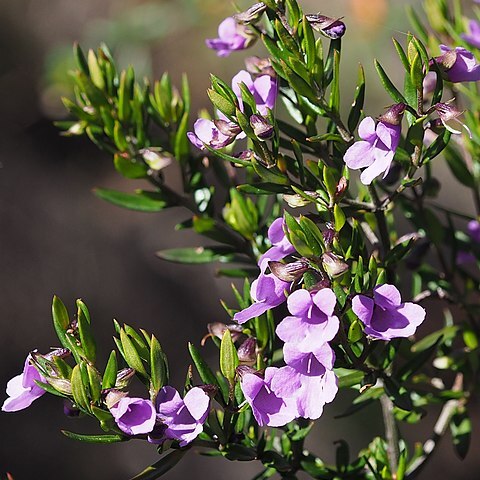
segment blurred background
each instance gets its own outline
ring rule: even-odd
[[[234,52],[228,59],[220,59],[204,46],[204,38],[215,37],[218,23],[235,10],[229,2],[210,0],[0,0],[0,60],[0,346],[0,389],[21,370],[27,350],[47,351],[55,337],[50,319],[51,296],[57,293],[71,310],[77,297],[83,298],[90,308],[104,359],[112,347],[112,318],[156,333],[169,357],[173,384],[181,389],[188,364],[187,341],[200,342],[208,322],[228,320],[218,300],[229,297],[229,281],[214,278],[214,267],[185,267],[159,261],[153,253],[162,248],[197,245],[197,239],[189,233],[173,231],[173,225],[186,218],[186,212],[176,208],[157,215],[125,211],[96,199],[90,190],[97,186],[131,190],[135,185],[116,174],[108,156],[99,152],[87,139],[63,138],[51,123],[66,116],[59,97],[70,94],[70,85],[66,71],[72,67],[71,45],[78,40],[84,48],[94,48],[103,40],[112,50],[121,68],[133,64],[139,75],[157,78],[167,69],[177,82],[182,72],[189,73],[195,110],[209,106],[206,94],[210,71],[227,81],[242,67],[244,56],[265,53],[258,44],[249,52]],[[94,446],[72,442],[61,435],[60,428],[81,432],[96,431],[93,421],[65,418],[61,400],[46,395],[21,414],[0,414],[0,473],[10,472],[16,480],[52,478],[126,480],[157,459],[155,447],[139,442],[110,446]],[[358,61],[367,68],[367,103],[370,115],[378,115],[390,102],[372,70],[372,58],[377,57],[394,80],[400,78],[399,64],[389,37],[402,40],[408,28],[404,0],[305,0],[301,2],[306,12],[345,17],[348,28],[343,57],[345,92],[352,92]],[[327,461],[334,461],[335,440],[348,437],[353,455],[375,434],[382,434],[381,411],[373,407],[356,417],[333,421],[333,416],[343,411],[349,400],[342,394],[319,421],[309,447]],[[261,469],[259,465],[234,463],[190,453],[165,479],[206,478],[213,480],[250,478]],[[463,464],[455,457],[448,435],[434,460],[420,476],[476,480],[480,468],[479,447],[474,444]],[[425,441],[437,416],[428,416],[410,436]],[[470,207],[470,199],[455,190],[456,209]],[[474,439],[478,432],[478,414],[474,423]],[[250,2],[238,2],[241,7],[248,7]],[[214,362],[212,349],[206,352]]]

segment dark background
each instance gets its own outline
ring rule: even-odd
[[[169,357],[173,384],[180,389],[188,365],[187,340],[199,343],[208,322],[227,320],[218,300],[229,296],[229,281],[214,278],[214,268],[180,266],[159,261],[153,253],[160,248],[197,245],[194,235],[173,230],[174,225],[188,216],[180,208],[157,214],[144,214],[122,210],[97,199],[90,192],[96,186],[132,190],[136,185],[117,176],[108,157],[97,151],[86,139],[65,139],[51,123],[65,115],[58,97],[70,93],[65,71],[71,66],[71,43],[78,39],[86,49],[104,41],[112,48],[122,68],[133,62],[138,71],[155,78],[168,69],[177,81],[183,71],[189,73],[196,109],[209,106],[205,95],[210,71],[227,80],[243,66],[244,51],[220,60],[204,46],[204,38],[216,36],[217,24],[233,11],[228,2],[209,0],[156,1],[124,0],[0,0],[0,60],[0,386],[20,372],[27,351],[36,348],[44,352],[56,342],[49,315],[52,295],[58,294],[72,311],[75,299],[81,297],[90,307],[104,360],[112,347],[112,318],[156,333]],[[158,458],[153,446],[134,441],[115,446],[93,446],[72,442],[61,435],[60,428],[81,432],[96,431],[94,421],[66,419],[60,399],[45,395],[28,409],[16,414],[0,413],[0,473],[11,472],[16,480],[57,478],[82,479],[127,479]],[[369,73],[368,96],[369,113],[375,115],[389,103],[370,67],[375,55],[387,69],[399,68],[389,39],[393,34],[401,41],[408,28],[403,2],[389,0],[302,1],[306,12],[345,16],[349,32],[344,47],[345,91],[350,93],[358,62],[364,63]],[[348,406],[348,394],[341,394],[320,419],[308,447],[329,461],[334,461],[334,440],[348,437],[354,455],[375,434],[382,434],[380,412],[376,407],[350,419],[333,421],[333,416]],[[191,453],[165,478],[247,479],[260,470],[260,465],[205,458]],[[421,479],[440,474],[440,478],[475,479],[480,465],[475,444],[465,463],[457,461],[448,437]],[[425,440],[436,417],[432,413],[412,434],[410,439]],[[455,201],[470,209],[470,199],[455,190]],[[478,431],[478,410],[474,419],[474,439]],[[175,184],[175,171],[167,171]],[[207,351],[214,363],[213,350]]]

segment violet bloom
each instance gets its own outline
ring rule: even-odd
[[[294,344],[302,351],[315,351],[315,348],[333,339],[337,333],[339,328],[339,318],[333,314],[336,303],[336,297],[332,289],[324,288],[313,295],[305,289],[301,289],[294,292],[288,297],[287,302],[288,309],[292,316],[288,316],[283,319],[277,327],[276,332],[278,337],[285,342]]]
[[[235,139],[235,135],[225,135],[219,130],[213,121],[201,118],[194,123],[194,132],[187,132],[187,137],[193,145],[202,150],[206,150],[205,143],[214,149],[220,149],[232,143]]]
[[[208,415],[210,407],[210,396],[201,388],[195,387],[188,391],[183,400],[180,396],[176,389],[170,386],[165,386],[160,391],[157,397],[156,401],[158,413],[157,417],[167,428],[162,432],[166,439],[178,440],[180,446],[184,446],[192,442],[203,430],[203,425]]]
[[[439,45],[443,55],[435,59],[438,63],[444,67],[446,76],[449,81],[455,83],[476,81],[480,80],[480,66],[471,52],[461,47],[458,47],[453,50],[444,45]]]
[[[338,392],[337,379],[333,371],[325,368],[317,361],[314,370],[316,373],[323,372],[318,375],[305,374],[290,366],[286,366],[278,369],[272,381],[271,387],[275,394],[282,398],[295,399],[297,415],[304,418],[317,419],[322,415],[325,404],[332,402]]]
[[[258,278],[252,282],[250,293],[251,297],[254,301],[252,305],[234,315],[233,320],[241,324],[253,318],[261,315],[267,311],[283,303],[286,299],[286,294],[292,282],[286,282],[281,280],[271,273],[265,275],[265,271],[268,265],[269,258],[265,257],[262,261],[260,268],[261,272]]]
[[[476,220],[472,220],[468,222],[467,228],[468,234],[472,240],[472,241],[476,243],[480,243],[480,223]]]
[[[275,375],[280,369],[273,367],[268,367],[265,371],[265,377],[263,378],[254,373],[247,373],[242,375],[241,384],[241,388],[247,401],[251,407],[254,416],[259,426],[263,426],[280,427],[290,422],[298,416],[295,399],[291,396],[281,397],[274,393],[271,387],[271,382]]]
[[[383,178],[387,175],[394,157],[395,152],[398,146],[401,134],[401,124],[395,125],[382,121],[375,125],[375,121],[370,117],[366,117],[360,124],[358,128],[359,137],[363,140],[354,143],[346,152],[344,156],[344,160],[348,168],[355,170],[365,168],[362,172],[360,178],[361,182],[365,185],[370,185],[374,178],[383,173]]]
[[[9,398],[6,399],[2,406],[2,410],[6,412],[15,412],[26,408],[30,406],[32,402],[43,395],[45,391],[35,383],[35,381],[46,382],[46,380],[30,362],[31,358],[30,353],[25,360],[23,372],[9,380],[6,387],[6,392]]]
[[[207,47],[217,51],[217,55],[222,57],[229,56],[232,51],[241,50],[246,49],[254,38],[250,36],[246,27],[237,23],[233,17],[228,17],[219,24],[218,31],[218,38],[212,39],[207,39],[206,42]]]
[[[239,100],[240,108],[243,111],[243,104],[240,87],[240,83],[244,83],[252,94],[255,100],[257,107],[259,113],[266,116],[268,112],[268,109],[273,109],[276,101],[278,90],[277,80],[269,75],[263,75],[257,76],[254,80],[248,71],[242,70],[232,78],[232,89]]]
[[[426,313],[424,309],[419,305],[410,302],[402,303],[400,293],[395,286],[388,284],[383,284],[374,288],[373,293],[373,299],[363,295],[358,295],[352,299],[352,310],[365,325],[365,333],[375,339],[388,340],[395,338],[408,337],[414,334],[418,326],[424,321]]]
[[[125,396],[114,405],[109,408],[119,429],[128,435],[133,435],[146,434],[152,431],[155,426],[156,420],[156,414],[155,409],[151,401],[141,398],[136,398]]]
[[[295,252],[295,248],[290,243],[284,231],[285,222],[283,216],[273,221],[268,230],[268,237],[272,245],[272,247],[260,257],[259,263],[260,265],[267,256],[270,261],[278,261]]]
[[[469,30],[469,34],[461,34],[461,38],[476,48],[480,49],[480,24],[478,21],[471,19],[468,25]]]

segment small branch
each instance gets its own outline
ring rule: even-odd
[[[396,474],[398,468],[399,450],[398,432],[393,411],[394,407],[393,403],[387,395],[383,394],[380,398],[380,400],[385,428],[385,433],[387,444],[387,454],[392,476]]]
[[[464,398],[460,399],[453,399],[446,402],[440,414],[434,427],[432,437],[425,442],[423,446],[423,455],[418,458],[412,464],[407,471],[406,476],[409,480],[416,478],[418,474],[422,471],[425,466],[446,432],[450,423],[452,417],[455,411],[461,404],[465,402]],[[463,388],[463,374],[458,373],[455,378],[452,390],[455,391],[461,391]]]

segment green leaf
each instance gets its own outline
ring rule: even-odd
[[[161,388],[167,383],[167,371],[164,360],[164,355],[162,350],[160,344],[154,335],[151,336],[150,346],[151,384],[155,393],[158,393]]]
[[[449,142],[451,136],[451,132],[445,129],[428,147],[424,152],[422,160],[422,164],[425,164],[432,160],[437,156],[445,149]]]
[[[120,339],[122,346],[123,356],[127,364],[136,371],[136,372],[144,377],[148,378],[148,375],[145,369],[144,365],[136,348],[131,338],[127,334],[124,329],[121,329],[120,334]]]
[[[92,363],[94,363],[96,358],[96,347],[95,340],[92,333],[91,328],[90,320],[86,317],[84,308],[83,308],[77,303],[78,307],[77,316],[77,320],[78,330],[80,338],[80,344],[86,359],[87,359]]]
[[[71,439],[87,443],[104,444],[109,444],[127,441],[131,438],[121,435],[117,434],[109,435],[90,435],[80,434],[64,430],[61,430],[62,434]]]
[[[97,58],[94,51],[90,49],[88,52],[88,64],[90,75],[91,81],[92,79],[93,84],[101,90],[105,89],[105,81],[103,77],[103,73],[98,63]]]
[[[388,76],[379,62],[375,58],[374,64],[382,84],[385,89],[395,102],[399,103],[403,103],[407,104],[408,103],[403,96],[397,89],[391,81]]]
[[[346,218],[345,214],[342,209],[338,204],[335,204],[334,209],[334,213],[335,231],[340,232],[346,222]]]
[[[419,352],[429,348],[437,342],[439,338],[443,337],[443,342],[448,341],[453,339],[456,335],[459,329],[459,327],[455,325],[451,325],[430,334],[425,337],[421,340],[414,344],[411,348],[411,352]]]
[[[189,352],[197,370],[201,379],[203,383],[218,386],[217,380],[210,368],[201,355],[199,351],[193,344],[189,342],[188,345]]]
[[[86,385],[84,384],[80,368],[80,365],[75,365],[72,372],[71,381],[72,393],[75,403],[82,409],[89,412],[89,400]]]
[[[365,75],[363,65],[359,64],[357,84],[354,99],[349,115],[348,120],[348,127],[350,132],[352,132],[357,128],[364,105],[365,97]]]
[[[207,93],[213,105],[219,110],[227,116],[230,117],[234,116],[236,112],[236,108],[235,104],[218,93],[212,89],[207,89]]]
[[[334,369],[338,379],[338,388],[347,388],[361,383],[365,375],[363,371],[341,368]]]
[[[154,480],[162,476],[173,468],[183,457],[188,450],[188,448],[184,449],[175,450],[161,458],[159,461],[150,466],[146,469],[134,477],[129,480]]]
[[[84,54],[78,42],[74,42],[73,47],[73,51],[75,60],[77,65],[80,69],[85,75],[89,75],[90,74],[88,64]]]
[[[109,189],[97,188],[93,190],[96,196],[108,202],[121,207],[133,210],[145,212],[159,212],[170,205],[161,192],[153,192],[138,190],[133,194],[118,191]]]
[[[459,154],[457,150],[453,147],[448,146],[445,152],[445,157],[448,165],[452,173],[458,181],[464,185],[469,188],[475,188],[475,184],[473,176],[470,172],[464,160],[463,156]]]
[[[98,372],[94,367],[89,364],[86,364],[89,382],[89,389],[91,393],[91,398],[94,403],[99,402],[101,395],[101,380],[100,376]]]
[[[470,445],[471,434],[472,428],[471,421],[465,408],[466,407],[458,407],[452,417],[450,424],[450,429],[452,434],[454,447],[457,454],[462,460],[466,458]]]
[[[442,337],[438,337],[434,344],[427,348],[420,351],[415,355],[406,363],[400,368],[396,374],[396,377],[403,381],[407,380],[409,378],[416,372],[425,365],[428,360],[433,354],[437,349],[439,345],[442,341]]]
[[[161,259],[177,263],[196,264],[201,264],[219,261],[220,262],[229,262],[235,260],[235,251],[233,248],[225,246],[207,246],[203,247],[181,248],[168,249],[156,252],[156,255]]]
[[[423,66],[421,57],[419,53],[417,52],[413,59],[411,63],[410,76],[411,81],[414,87],[418,90],[422,88],[424,75],[423,72]]]
[[[236,372],[236,369],[239,363],[237,351],[233,342],[230,331],[227,329],[224,333],[222,339],[220,349],[220,369],[225,378],[229,380],[230,384],[232,384],[234,380]]]
[[[65,306],[59,297],[55,295],[52,302],[52,315],[54,327],[58,338],[63,346],[66,348],[70,348],[70,342],[65,341],[66,332],[69,327],[70,323],[68,312]]]
[[[392,38],[393,43],[399,57],[407,73],[410,73],[410,63],[406,54],[404,50],[397,40],[394,38]]]
[[[116,351],[112,350],[107,363],[103,376],[102,385],[102,389],[107,389],[115,387],[118,370]]]
[[[340,53],[338,50],[334,50],[334,54],[333,75],[332,83],[330,89],[330,97],[329,104],[330,108],[333,112],[338,113],[340,106],[340,80],[339,76],[340,72]]]
[[[189,112],[187,111],[183,116],[177,128],[176,135],[175,133],[174,154],[175,158],[182,164],[185,164],[188,159],[190,152],[190,143],[188,139],[187,134],[189,118]]]
[[[143,163],[126,158],[122,155],[114,155],[114,165],[116,170],[122,175],[126,178],[133,179],[143,178],[147,176],[148,167]]]

